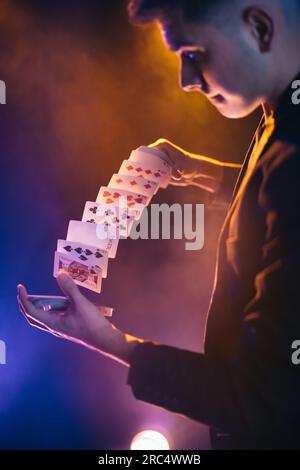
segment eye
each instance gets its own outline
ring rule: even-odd
[[[190,61],[194,62],[198,62],[200,61],[202,56],[202,52],[198,50],[193,50],[195,51],[184,51],[182,54],[183,58],[185,58],[189,60]]]

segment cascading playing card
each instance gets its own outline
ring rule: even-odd
[[[135,221],[135,211],[131,211],[126,208],[117,206],[99,203],[91,202],[86,202],[83,214],[82,221],[85,222],[98,224],[102,224],[106,226],[108,231],[108,234],[114,236],[118,235],[123,238],[129,237],[132,226]]]
[[[87,245],[77,242],[72,242],[65,240],[57,240],[57,252],[62,253],[71,257],[75,260],[80,262],[82,261],[100,267],[102,271],[102,277],[105,278],[107,277],[108,262],[108,252],[89,245]]]
[[[115,190],[111,188],[107,187],[101,187],[96,201],[98,203],[100,203],[112,205],[116,205],[120,207],[125,207],[136,212],[136,220],[140,217],[142,212],[146,205],[150,202],[150,198],[146,196],[132,192],[127,191],[123,190]]]
[[[55,254],[54,269],[53,276],[57,277],[59,271],[63,271],[67,273],[73,279],[76,284],[84,287],[95,292],[99,293],[101,292],[102,276],[102,271],[100,267],[96,265],[91,264],[87,262],[79,261],[75,260],[72,256],[63,254],[56,251]]]
[[[128,191],[134,192],[140,194],[142,194],[150,198],[157,192],[159,188],[159,184],[156,182],[135,176],[118,174],[114,174],[109,182],[108,187],[116,189],[122,189]]]
[[[99,293],[101,289],[102,277],[107,277],[108,258],[115,258],[117,250],[119,239],[129,237],[131,229],[135,221],[141,217],[143,210],[150,202],[153,195],[157,193],[159,187],[167,187],[171,179],[173,163],[166,154],[158,149],[146,147],[140,147],[132,152],[129,159],[123,162],[118,174],[113,175],[107,187],[101,187],[95,202],[87,201],[83,213],[82,221],[70,220],[66,240],[58,240],[55,256],[54,277],[62,270],[68,273],[77,284]]]
[[[173,167],[173,163],[166,153],[158,149],[145,146],[142,146],[137,149],[131,152],[129,159],[130,161],[134,161],[145,162],[149,159],[152,158],[153,163],[154,162],[165,162],[167,166],[171,168]]]
[[[115,258],[118,246],[119,238],[109,238],[107,232],[106,226],[102,224],[95,224],[86,222],[76,221],[71,220],[69,224],[67,236],[67,240],[78,243],[82,243],[86,245],[93,246],[108,252],[108,258]]]
[[[172,172],[171,167],[164,162],[151,159],[151,155],[148,161],[148,154],[142,162],[131,160],[124,160],[119,170],[119,174],[124,175],[128,175],[137,177],[141,177],[156,182],[162,188],[166,188],[171,180],[171,176]]]

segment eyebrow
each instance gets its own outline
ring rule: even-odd
[[[176,37],[176,32],[175,35],[171,29],[172,28],[162,29],[163,35],[163,36],[168,47],[171,51],[176,52],[180,51],[181,48],[186,47],[195,47],[193,46],[195,45],[188,41],[181,40],[180,38]]]
[[[182,48],[187,47],[195,47],[195,45],[194,44],[187,41],[180,41],[172,39],[166,36],[166,41],[168,46],[171,51],[175,52],[179,52]]]

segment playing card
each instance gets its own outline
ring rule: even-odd
[[[28,295],[27,299],[38,309],[42,309],[47,312],[62,313],[67,309],[70,303],[68,299],[66,297],[58,296],[53,296],[33,295]]]
[[[154,181],[162,188],[166,188],[171,180],[172,171],[171,167],[164,162],[155,160],[151,159],[151,154],[150,159],[144,158],[143,162],[140,162],[132,160],[127,160],[123,161],[118,173],[122,175],[128,175],[132,176],[141,177],[149,180]]]
[[[146,179],[131,175],[114,174],[109,182],[108,187],[116,189],[120,189],[133,192],[144,195],[151,198],[155,194],[156,194],[159,188],[159,183]]]
[[[126,208],[112,205],[92,202],[88,201],[85,205],[82,221],[91,223],[102,224],[106,225],[109,233],[111,229],[113,232],[111,233],[116,233],[125,238],[129,237],[132,226],[135,220],[136,211],[131,211]]]
[[[100,267],[86,262],[74,260],[74,258],[69,255],[62,254],[56,251],[55,254],[54,269],[53,276],[57,277],[59,271],[63,271],[70,275],[76,284],[98,293],[102,292],[101,291],[102,277],[102,271]]]
[[[118,246],[119,238],[109,238],[107,233],[106,226],[102,224],[96,224],[85,222],[71,220],[69,223],[67,237],[66,236],[67,241],[81,243],[101,249],[107,251],[109,258],[115,258]]]
[[[94,247],[77,242],[72,242],[65,240],[57,240],[57,251],[66,255],[70,256],[76,260],[80,262],[82,261],[100,267],[102,271],[102,277],[105,278],[107,277],[108,260],[108,252]]]
[[[56,313],[64,313],[68,309],[70,305],[70,301],[67,297],[59,296],[34,295],[33,295],[28,295],[28,299],[35,307],[40,308],[47,312]],[[105,316],[112,316],[114,309],[110,307],[103,306],[99,306],[95,305],[99,311],[101,313]],[[24,310],[26,308],[23,306]]]
[[[159,161],[166,163],[169,167],[173,167],[173,163],[172,160],[168,157],[166,153],[158,149],[152,148],[146,146],[142,146],[131,152],[131,154],[129,158],[129,160],[138,161],[142,161],[144,162],[146,158],[151,157],[155,158]]]
[[[120,207],[125,207],[136,212],[136,220],[140,217],[143,210],[145,206],[149,203],[151,198],[140,194],[119,189],[120,190],[114,190],[113,188],[105,187],[101,187],[96,201],[98,203],[113,205],[111,206],[116,205]]]

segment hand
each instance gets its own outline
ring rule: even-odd
[[[174,186],[195,186],[210,192],[215,192],[219,188],[223,175],[223,164],[220,162],[214,159],[190,153],[186,151],[165,139],[159,139],[152,144],[148,145],[149,148],[156,148],[164,152],[173,163],[173,169],[170,184]]]
[[[113,358],[122,362],[126,362],[133,347],[133,343],[128,344],[128,338],[133,338],[121,332],[102,315],[93,303],[83,296],[71,277],[64,273],[60,273],[57,278],[57,282],[64,293],[70,300],[70,307],[62,314],[58,314],[51,312],[46,312],[42,309],[37,308],[27,299],[27,291],[23,285],[18,285],[18,300],[21,311],[24,315],[29,324],[61,338],[82,344],[87,347],[112,356]]]

